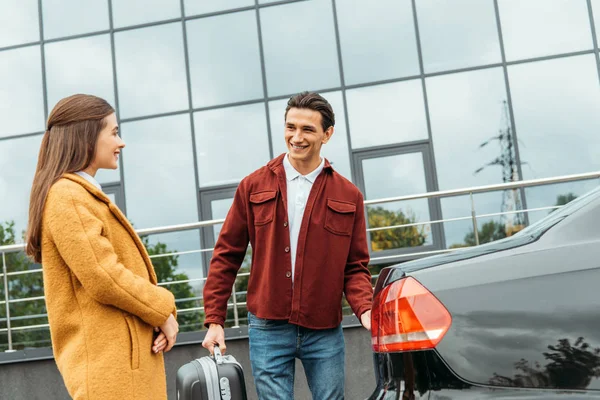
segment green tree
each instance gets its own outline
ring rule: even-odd
[[[158,242],[151,244],[148,237],[144,235],[141,239],[150,256],[155,256],[165,254],[170,254],[165,256],[151,258],[157,277],[158,282],[168,282],[185,281],[189,279],[188,275],[178,271],[179,259],[179,255],[170,255],[178,251],[169,249],[165,243]],[[200,300],[195,294],[193,288],[188,282],[165,285],[164,287],[171,291],[176,299],[176,305],[178,310],[182,310],[200,307]],[[204,313],[200,311],[187,312],[179,313],[177,318],[181,332],[199,330],[202,326],[204,318]]]
[[[372,250],[377,251],[402,248],[405,247],[414,247],[423,245],[427,238],[424,225],[382,230],[370,232]],[[415,215],[411,212],[403,212],[402,210],[394,211],[388,210],[379,206],[377,207],[369,207],[367,212],[368,226],[372,228],[401,225],[415,223],[416,219]]]
[[[11,320],[11,328],[17,328],[11,334],[14,349],[22,349],[28,347],[49,346],[50,342],[49,332],[47,328],[21,330],[17,329],[24,326],[47,324],[46,309],[44,299],[23,302],[11,303],[9,308]],[[30,274],[14,275],[8,277],[8,291],[10,300],[29,298],[43,296],[43,280],[41,272],[28,273]],[[22,272],[40,269],[40,265],[34,263],[22,252],[4,253],[8,272]],[[14,221],[0,223],[0,246],[15,244],[17,237]],[[6,328],[6,307],[4,303],[0,307],[0,327]],[[0,336],[0,351],[8,348],[8,334],[3,332]],[[0,299],[5,300],[5,291],[3,280],[0,280],[2,289]],[[0,258],[0,267],[2,262]]]
[[[48,323],[44,299],[24,302],[10,303],[11,328],[35,325],[43,325]],[[43,296],[43,278],[41,272],[9,276],[9,296],[10,300]],[[20,349],[28,347],[45,347],[50,346],[50,336],[47,328],[12,331],[13,349]],[[169,255],[164,257],[152,258],[159,282],[169,282],[187,280],[188,275],[177,271],[178,263],[178,255]],[[200,307],[200,301],[194,293],[193,288],[189,283],[178,283],[164,286],[173,293],[176,299],[183,299],[177,302],[177,309]],[[39,270],[41,266],[33,262],[22,252],[5,253],[6,264],[9,272],[17,272]],[[178,321],[180,325],[180,331],[191,331],[200,329],[203,321],[203,313],[196,311],[178,315]],[[14,221],[0,223],[0,246],[15,244],[17,237]],[[148,238],[141,238],[150,255],[164,254],[177,252],[168,248],[166,244],[159,242],[150,245]],[[6,309],[4,303],[0,307],[0,328],[6,328]],[[0,352],[8,348],[8,335],[3,331],[0,335]],[[4,282],[0,278],[0,300],[4,300]]]
[[[561,206],[565,205],[573,200],[577,198],[577,196],[571,192],[570,192],[566,194],[562,194],[557,196],[555,206]]]
[[[479,243],[482,244],[505,238],[506,234],[505,225],[501,223],[492,220],[487,222],[483,224],[478,232]],[[474,246],[476,245],[475,235],[473,230],[472,230],[464,236],[464,243],[456,244],[451,245],[450,248],[454,248]]]

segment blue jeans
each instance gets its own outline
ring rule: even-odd
[[[295,358],[300,359],[303,365],[308,383],[313,399],[318,400],[337,400],[344,399],[345,360],[345,346],[341,325],[336,328],[323,330],[317,330],[305,328],[282,321],[260,319],[248,312],[250,358],[256,389],[260,400],[293,400],[295,364]]]

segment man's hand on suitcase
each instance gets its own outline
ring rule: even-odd
[[[174,316],[171,314],[165,323],[159,327],[155,328],[155,332],[160,332],[154,341],[152,349],[156,354],[162,351],[169,352],[171,349],[175,343],[178,331],[179,331],[178,324]]]
[[[218,344],[222,354],[225,354],[226,350],[224,335],[224,330],[222,326],[218,324],[210,324],[208,331],[202,343],[202,346],[207,349],[208,349],[211,355],[214,353],[214,348],[215,344]]]

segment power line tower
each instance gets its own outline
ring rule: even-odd
[[[494,136],[482,143],[478,148],[482,148],[494,141],[498,141],[500,148],[500,155],[492,161],[477,169],[474,174],[478,173],[490,166],[500,166],[502,169],[502,174],[503,182],[511,182],[519,180],[518,170],[514,142],[514,138],[508,114],[508,106],[506,100],[504,100],[502,106],[501,126],[497,136]],[[506,235],[510,236],[522,229],[525,225],[524,213],[513,213],[522,209],[520,194],[519,189],[512,189],[503,191],[502,210],[502,220],[505,226]]]

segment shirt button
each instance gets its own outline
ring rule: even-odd
[[[289,246],[288,248],[287,246],[285,249],[285,252],[289,252],[290,250]]]
[[[289,278],[291,277],[291,272],[289,271],[286,272],[286,277]]]
[[[286,221],[283,223],[284,227],[287,227],[288,226],[288,222]]]

